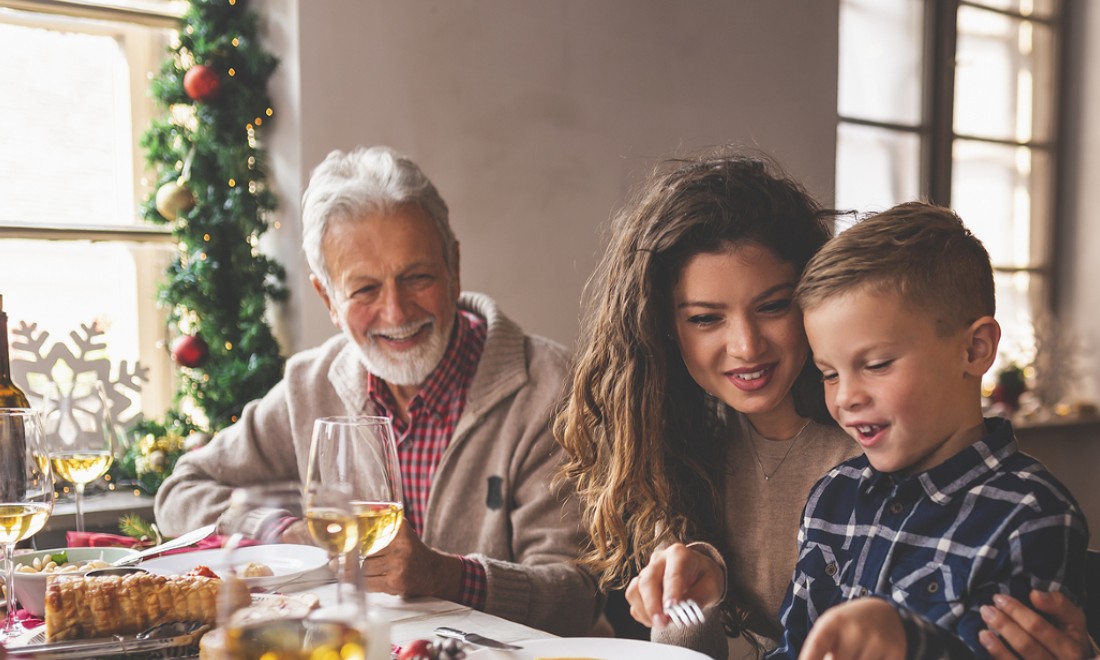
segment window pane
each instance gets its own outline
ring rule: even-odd
[[[137,222],[134,203],[130,76],[124,52],[116,36],[58,31],[0,23],[0,86],[7,101],[0,101],[0,178],[0,221],[42,224],[113,224]]]
[[[837,143],[836,208],[855,210],[862,212],[883,210],[899,202],[916,199],[919,195],[920,140],[916,134],[845,123],[838,124]]]
[[[97,324],[104,333],[100,339],[106,346],[105,355],[93,354],[106,360],[110,369],[100,375],[116,381],[124,364],[130,372],[139,360],[152,370],[147,375],[150,379],[170,377],[152,359],[165,352],[156,345],[164,330],[139,318],[139,305],[145,305],[156,296],[154,285],[138,275],[154,266],[161,271],[169,260],[173,247],[169,245],[131,245],[111,242],[101,243],[4,239],[0,244],[4,257],[0,262],[0,280],[3,284],[4,309],[9,317],[9,339],[14,344],[19,338],[15,335],[22,323],[37,324],[34,333],[48,332],[49,336],[41,351],[48,352],[55,343],[64,342],[77,358],[83,357],[84,352],[69,335],[74,332],[83,337],[82,325]],[[26,373],[26,365],[15,364],[32,358],[21,352],[12,352],[13,373]],[[32,391],[46,377],[31,371],[23,382],[32,382]],[[142,396],[135,395],[136,404],[130,414],[142,408]],[[43,267],[43,264],[65,264],[64,268]],[[157,401],[152,406],[162,405],[167,402]]]
[[[1042,277],[1020,272],[1018,273],[995,273],[995,278],[997,308],[996,317],[1002,329],[1002,337],[999,345],[998,358],[994,365],[987,373],[987,378],[994,377],[999,370],[1013,361],[1021,366],[1031,364],[1035,357],[1034,312],[1031,306],[1029,290],[1042,284]]]
[[[1038,267],[1044,265],[1046,244],[1042,237],[1048,235],[1049,212],[1048,177],[1050,170],[1049,155],[1045,152],[1027,148],[960,140],[956,140],[953,152],[952,204],[967,225],[984,243],[995,265],[1006,267]]]
[[[955,90],[955,134],[1021,141],[1050,141],[1054,108],[1053,75],[1055,46],[1051,29],[1045,25],[971,7],[959,8]]]
[[[971,0],[972,4],[982,5],[988,7],[1017,12],[1026,16],[1047,17],[1051,16],[1057,8],[1058,0]]]
[[[919,0],[842,0],[840,18],[838,110],[842,116],[916,126],[921,120],[921,84],[923,65],[923,3]]]

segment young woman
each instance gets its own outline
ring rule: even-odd
[[[728,637],[748,633],[759,649],[781,635],[778,612],[796,560],[798,520],[811,485],[832,466],[860,450],[829,418],[792,293],[805,263],[831,235],[831,217],[797,184],[760,159],[724,155],[669,162],[659,170],[613,222],[610,245],[592,281],[570,396],[556,423],[557,436],[570,457],[565,474],[578,483],[593,544],[585,559],[607,588],[621,588],[641,570],[627,591],[633,617],[646,624],[661,623],[663,601],[688,597],[722,605],[709,611],[707,624],[682,631],[686,636],[672,641],[724,658]],[[692,573],[670,588],[664,567],[669,564]]]

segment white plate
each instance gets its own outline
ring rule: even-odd
[[[249,562],[263,563],[272,569],[273,576],[248,578],[243,579],[251,587],[277,587],[298,576],[327,565],[328,559],[327,553],[320,548],[306,545],[281,544],[248,546],[240,548],[234,553],[234,561],[243,564]],[[184,574],[200,565],[206,566],[221,577],[230,569],[228,552],[224,549],[205,550],[174,554],[143,561],[140,565],[152,572],[167,575]]]
[[[468,654],[470,660],[532,660],[539,658],[565,657],[604,660],[708,660],[707,656],[689,649],[639,640],[608,638],[560,638],[558,639],[542,639],[517,642],[521,649],[506,651],[484,648]]]

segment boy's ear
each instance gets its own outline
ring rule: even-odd
[[[999,323],[991,316],[983,316],[971,324],[966,330],[966,363],[964,369],[967,374],[980,378],[992,365],[997,355],[997,351],[1001,334]]]

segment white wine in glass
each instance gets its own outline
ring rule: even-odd
[[[364,556],[372,555],[388,546],[395,537],[403,519],[403,503],[390,501],[359,501],[355,500],[351,503],[358,521],[360,554]]]
[[[344,507],[334,506],[329,507],[321,506],[319,502],[314,501],[314,505],[306,509],[305,516],[307,527],[311,537],[318,546],[324,549],[331,555],[335,556],[345,554],[356,548],[359,541],[358,522],[355,516]]]
[[[314,508],[318,523],[325,518],[329,527],[317,524],[322,536],[313,535],[314,541],[338,555],[340,580],[346,575],[343,555],[336,552],[335,547],[326,545],[340,530],[344,535],[340,539],[348,550],[359,549],[355,560],[377,552],[388,545],[397,534],[403,515],[401,478],[392,426],[389,418],[370,416],[323,417],[315,421],[311,448],[307,492],[322,493],[327,491],[334,494],[313,507],[307,503],[307,522],[310,508]],[[349,514],[354,526],[347,525]],[[350,533],[354,538],[354,543],[346,537]]]
[[[23,626],[15,620],[16,606],[13,587],[14,572],[13,551],[16,543],[29,538],[42,529],[52,512],[54,499],[54,481],[39,414],[31,409],[0,408],[0,545],[3,549],[4,563],[4,587],[8,598],[5,622],[0,634],[0,642],[23,632]]]
[[[65,391],[57,383],[51,382],[43,399],[43,417],[53,470],[57,478],[74,484],[76,515],[76,531],[84,532],[84,518],[83,503],[85,486],[106,474],[114,460],[115,440],[115,426],[104,384],[98,380],[91,383],[74,383]]]

